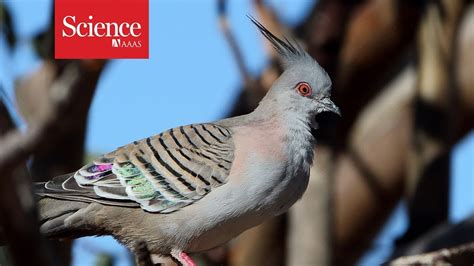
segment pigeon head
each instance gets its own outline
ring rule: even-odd
[[[317,114],[324,112],[332,112],[340,115],[339,108],[330,100],[332,83],[330,78],[326,71],[295,41],[291,42],[286,38],[281,39],[277,37],[260,23],[252,17],[248,17],[256,25],[264,37],[269,41],[280,55],[282,59],[282,65],[284,70],[280,77],[275,81],[267,94],[261,104],[265,105],[270,102],[276,103],[285,110],[310,119],[312,122]]]

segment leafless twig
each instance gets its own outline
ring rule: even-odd
[[[467,244],[445,249],[438,250],[433,252],[410,256],[402,257],[395,260],[389,263],[389,265],[467,265],[471,264],[474,260],[474,242]]]
[[[219,24],[226,40],[230,48],[237,65],[243,81],[244,81],[246,86],[252,82],[252,79],[245,65],[242,53],[232,32],[230,28],[229,22],[227,16],[227,9],[226,0],[218,0],[218,6]]]

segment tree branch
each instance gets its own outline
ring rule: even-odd
[[[388,265],[447,265],[470,265],[474,260],[474,242],[467,244],[458,246],[451,248],[447,248],[432,252],[417,255],[402,257],[390,262]]]
[[[73,85],[77,80],[79,75],[78,70],[72,66],[67,68],[63,74],[53,85],[53,91],[51,99],[51,104],[45,107],[43,112],[35,123],[31,125],[25,134],[22,133],[18,130],[8,133],[4,138],[0,140],[0,147],[2,147],[0,154],[0,169],[6,169],[24,160],[40,145],[42,140],[47,136],[51,138],[54,134],[54,130],[58,128],[62,117],[61,114],[72,102],[71,95],[75,94],[72,91]],[[80,89],[76,87],[75,90]]]
[[[31,125],[25,133],[15,129],[8,131],[0,141],[0,172],[3,176],[0,180],[0,217],[6,240],[9,245],[11,255],[16,265],[31,265],[31,261],[38,265],[56,265],[47,241],[42,238],[38,230],[37,215],[31,185],[31,181],[25,168],[20,167],[37,148],[45,142],[47,138],[54,139],[55,133],[60,126],[65,108],[72,104],[74,91],[81,88],[72,85],[78,80],[78,69],[73,66],[66,68],[62,75],[53,85],[51,97],[51,104],[47,105],[38,117],[37,122]],[[3,114],[9,115],[3,107]]]

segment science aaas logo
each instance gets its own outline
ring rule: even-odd
[[[89,16],[88,18],[91,22],[82,22],[76,23],[76,16],[66,16],[63,20],[63,25],[68,29],[62,29],[61,37],[72,38],[76,36],[81,37],[100,37],[98,38],[107,37],[112,38],[111,47],[140,48],[142,45],[141,40],[133,40],[142,35],[141,30],[141,24],[137,22],[130,23],[124,22],[120,24],[113,22],[92,22],[94,16]],[[134,37],[134,39],[129,40],[125,40],[128,37]],[[124,41],[121,43],[121,37]]]
[[[55,0],[55,58],[60,59],[103,58],[148,58],[148,0]]]

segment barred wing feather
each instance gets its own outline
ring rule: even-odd
[[[140,140],[119,148],[115,151],[104,155],[79,170],[73,175],[58,177],[46,183],[39,193],[44,196],[76,200],[95,201],[105,204],[124,206],[139,206],[150,212],[168,213],[193,203],[206,195],[213,189],[225,184],[230,171],[234,155],[234,146],[230,131],[226,128],[215,123],[189,125],[172,129],[155,136]]]

